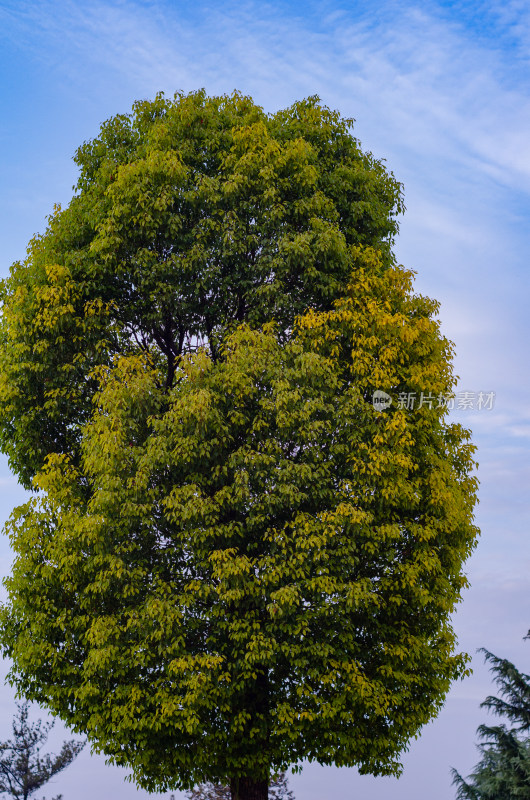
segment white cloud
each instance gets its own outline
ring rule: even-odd
[[[38,39],[37,54],[70,82],[97,83],[117,75],[140,95],[162,88],[169,90],[205,87],[210,91],[230,91],[237,86],[254,93],[270,109],[316,90],[346,113],[363,111],[361,124],[382,154],[395,151],[412,153],[417,164],[426,158],[445,171],[448,166],[476,173],[477,169],[495,180],[529,190],[530,186],[530,146],[527,135],[530,118],[530,98],[524,88],[506,86],[500,78],[502,57],[487,43],[476,41],[440,15],[413,5],[403,7],[387,2],[379,13],[322,12],[320,29],[308,25],[302,17],[287,13],[280,4],[236,3],[209,6],[199,3],[193,17],[183,8],[167,3],[77,2],[46,0],[36,2],[3,3],[4,28],[16,34],[26,46]],[[519,13],[513,3],[508,24],[513,26]],[[87,75],[87,63],[94,65],[95,75]]]

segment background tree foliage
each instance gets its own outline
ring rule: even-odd
[[[28,800],[44,785],[72,762],[83,748],[84,743],[73,740],[64,742],[58,755],[40,755],[41,746],[46,742],[53,723],[29,722],[29,703],[25,702],[17,705],[18,711],[12,722],[13,739],[0,743],[0,794],[6,794],[15,800]],[[61,800],[62,795],[58,795],[54,800]]]
[[[231,795],[230,786],[208,783],[202,784],[187,792],[187,796],[188,800],[231,800]],[[269,792],[269,800],[295,800],[293,792],[289,789],[286,773],[282,773],[277,776],[273,776],[270,781]],[[174,800],[174,795],[172,795],[170,800]]]
[[[414,294],[411,273],[396,265],[391,247],[401,203],[400,186],[350,135],[350,123],[311,98],[270,116],[241,95],[213,99],[202,92],[135,104],[132,115],[113,118],[76,155],[82,174],[70,207],[57,212],[4,284],[0,376],[2,441],[14,470],[40,493],[13,513],[9,526],[16,558],[0,623],[5,652],[14,660],[10,678],[24,693],[46,704],[116,763],[131,767],[135,780],[146,789],[189,788],[204,781],[230,785],[233,798],[266,798],[269,776],[307,758],[384,775],[399,772],[399,752],[440,707],[452,679],[465,674],[466,657],[457,654],[449,616],[466,582],[461,569],[478,533],[471,522],[476,488],[468,431],[447,423],[440,397],[452,392],[451,345],[439,333],[436,302]],[[430,396],[421,407],[375,410],[371,398],[375,389]]]
[[[505,725],[491,726],[481,725],[477,730],[482,743],[478,746],[482,757],[466,782],[457,771],[453,769],[453,782],[457,787],[457,800],[515,800],[519,798],[527,800],[530,796],[530,675],[519,672],[513,664],[505,659],[501,659],[484,649],[485,659],[492,664],[491,670],[500,689],[500,697],[489,696],[481,705],[512,723],[512,728]]]

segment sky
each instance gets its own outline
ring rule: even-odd
[[[472,429],[477,455],[480,487],[476,521],[482,532],[480,543],[465,567],[471,585],[453,618],[461,649],[472,655],[473,676],[454,685],[438,718],[425,727],[404,757],[401,779],[359,776],[355,769],[308,766],[290,781],[297,800],[385,800],[443,800],[454,797],[449,768],[468,774],[477,760],[475,728],[489,717],[478,705],[493,688],[478,648],[485,647],[530,673],[530,643],[522,640],[530,626],[528,579],[530,563],[530,373],[528,359],[528,328],[530,228],[530,4],[525,0],[443,2],[314,0],[275,2],[186,2],[123,0],[14,0],[0,3],[0,274],[5,277],[12,262],[23,257],[30,237],[43,229],[55,203],[68,204],[77,175],[72,157],[79,144],[97,135],[100,123],[118,113],[127,113],[135,100],[204,87],[209,94],[224,94],[238,88],[270,112],[317,93],[325,104],[356,120],[354,132],[364,148],[380,158],[404,185],[406,208],[395,250],[399,262],[416,271],[416,290],[439,300],[442,332],[455,343],[458,390],[474,393],[494,392],[493,408],[453,410],[450,417]],[[48,789],[68,800],[110,796],[119,800],[149,797],[124,780],[126,772],[109,766],[86,750]],[[4,460],[0,460],[0,522],[25,496]],[[0,686],[0,739],[8,736],[15,702],[12,688]],[[8,574],[12,555],[5,535],[0,542],[0,573]],[[58,723],[52,737],[56,745],[67,735]]]

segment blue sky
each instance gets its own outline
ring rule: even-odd
[[[456,344],[459,390],[496,392],[493,410],[451,412],[471,429],[478,447],[480,499],[477,515],[483,538],[466,568],[472,585],[453,620],[463,649],[472,654],[481,646],[512,659],[529,673],[530,643],[521,642],[530,625],[528,578],[530,562],[530,391],[527,310],[530,291],[530,5],[524,0],[497,2],[276,2],[147,2],[58,0],[0,1],[0,162],[0,273],[6,274],[11,262],[22,257],[31,234],[43,230],[54,203],[67,203],[77,175],[71,157],[79,144],[97,134],[100,122],[117,113],[127,112],[135,99],[203,87],[210,93],[225,93],[237,88],[272,112],[312,93],[356,121],[355,132],[365,148],[383,159],[405,187],[406,212],[396,250],[400,262],[417,271],[416,289],[441,301],[442,330]],[[449,774],[450,765],[467,774],[475,762],[475,727],[486,718],[477,706],[492,687],[480,657],[473,656],[474,675],[454,687],[438,719],[426,727],[405,758],[401,780],[359,777],[355,770],[309,767],[290,781],[298,800],[354,799],[437,800],[454,797]],[[91,800],[97,793],[123,800],[148,796],[123,781],[123,773],[85,752],[49,789],[67,799]],[[4,520],[23,495],[3,460],[0,473],[0,516]],[[11,689],[0,687],[0,738],[7,734],[14,705]],[[0,545],[0,571],[9,571],[10,553],[5,537]]]

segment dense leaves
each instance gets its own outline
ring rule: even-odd
[[[136,105],[132,116],[110,120],[96,140],[79,149],[80,191],[66,210],[58,214],[5,284],[0,399],[5,447],[24,481],[32,478],[39,494],[14,512],[9,526],[16,557],[0,624],[5,651],[14,661],[10,679],[27,694],[50,707],[114,762],[132,768],[135,780],[151,792],[211,783],[231,786],[234,799],[251,779],[266,786],[270,775],[306,759],[382,774],[399,773],[399,752],[440,707],[451,681],[466,672],[466,657],[457,654],[449,617],[466,582],[461,567],[475,542],[473,452],[467,431],[446,421],[442,398],[452,391],[451,344],[440,335],[435,302],[413,293],[411,274],[395,264],[390,247],[400,204],[398,184],[350,137],[349,123],[311,99],[270,117],[244,97],[211,98],[198,94]],[[409,410],[395,402],[401,392],[423,393],[430,401]],[[387,392],[395,401],[382,413],[371,402],[375,389]]]
[[[495,676],[495,680],[500,690],[501,697],[490,696],[480,705],[511,721],[513,727],[509,727],[504,724],[496,726],[481,725],[477,730],[482,743],[478,746],[482,758],[466,781],[457,771],[453,769],[453,782],[457,787],[457,800],[528,800],[530,794],[530,676],[518,671],[512,663],[505,659],[501,659],[484,649],[485,659],[492,664],[491,670]]]
[[[284,332],[307,307],[329,308],[349,277],[348,244],[373,245],[390,257],[389,245],[396,228],[395,215],[401,208],[400,186],[372,156],[363,153],[349,131],[350,121],[320,106],[315,97],[269,117],[246,96],[210,98],[200,92],[170,100],[160,96],[153,102],[136,102],[131,116],[117,116],[103,125],[99,137],[79,148],[75,159],[81,170],[76,195],[67,209],[52,214],[46,234],[31,241],[26,261],[14,265],[3,289],[4,305],[0,359],[0,440],[15,470],[28,488],[48,453],[78,454],[80,425],[88,420],[96,384],[90,375],[95,364],[107,363],[111,354],[156,349],[163,362],[167,387],[173,385],[175,360],[206,342],[214,359],[225,329],[244,320],[255,327],[273,319]]]
[[[64,742],[59,755],[41,755],[40,748],[47,741],[49,731],[53,723],[43,724],[40,720],[36,723],[29,723],[29,703],[18,704],[18,711],[12,723],[13,739],[0,743],[0,794],[6,794],[15,800],[27,800],[54,776],[68,766],[76,757],[85,744],[74,740]],[[53,800],[61,800],[61,794]]]

